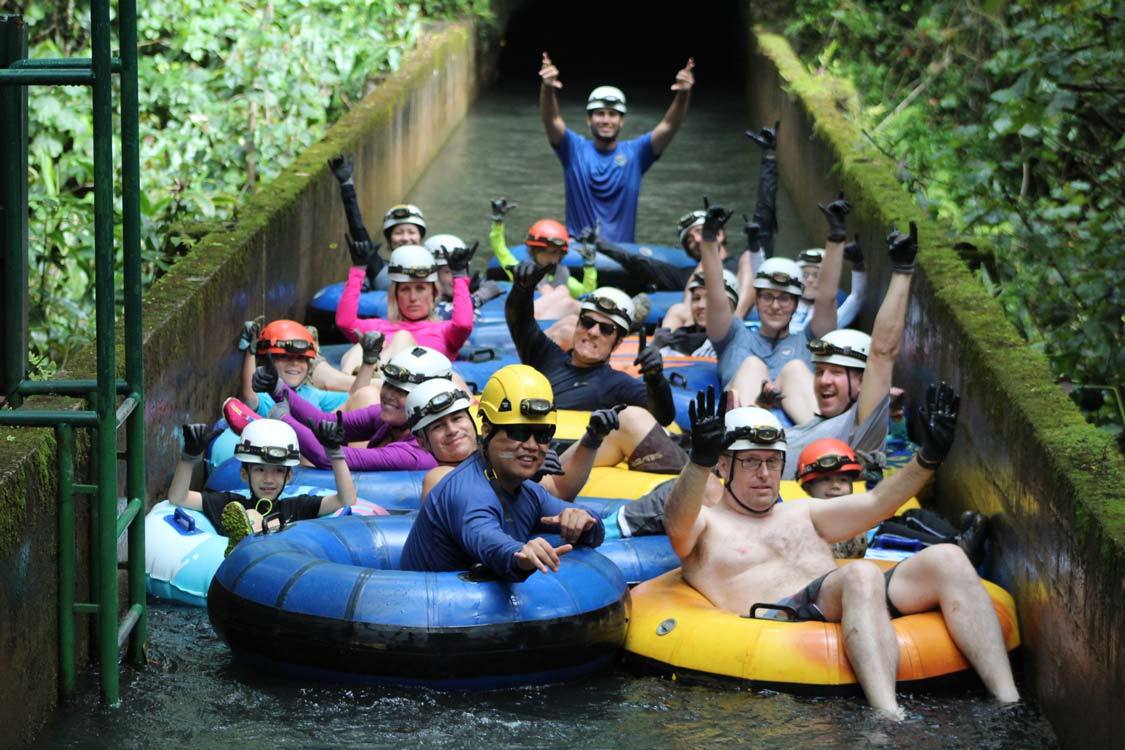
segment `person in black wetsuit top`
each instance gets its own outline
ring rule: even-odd
[[[596,410],[623,404],[630,405],[620,415],[621,428],[614,440],[607,439],[599,450],[596,466],[606,466],[626,458],[631,469],[660,472],[678,472],[686,460],[686,455],[668,436],[660,425],[670,424],[675,419],[675,407],[670,386],[663,373],[663,360],[656,346],[644,347],[634,362],[644,372],[642,381],[609,366],[610,355],[633,326],[635,313],[632,301],[623,291],[610,287],[601,287],[583,300],[571,350],[566,352],[540,329],[533,316],[533,293],[540,280],[553,270],[552,266],[539,267],[527,260],[515,267],[513,286],[505,305],[506,320],[521,361],[543,373],[550,381],[559,409]]]

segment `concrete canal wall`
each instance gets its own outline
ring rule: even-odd
[[[824,223],[815,205],[843,191],[855,207],[848,224],[860,233],[871,278],[864,316],[869,325],[890,277],[884,237],[893,224],[903,229],[911,218],[918,223],[921,247],[904,341],[894,380],[906,388],[913,403],[920,403],[927,384],[939,378],[953,384],[963,394],[957,445],[937,476],[936,493],[949,515],[971,507],[991,516],[998,548],[996,577],[1013,591],[1018,604],[1024,645],[1025,691],[1040,702],[1064,746],[1118,747],[1125,734],[1125,463],[1109,436],[1088,424],[1054,382],[1044,356],[1031,350],[960,257],[959,250],[987,251],[984,241],[955,237],[952,228],[929,218],[895,179],[895,165],[875,149],[845,115],[855,96],[848,83],[811,75],[782,38],[755,27],[748,62],[748,96],[754,126],[780,119],[779,160],[783,181],[811,227]]]

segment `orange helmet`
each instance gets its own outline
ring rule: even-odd
[[[552,219],[540,219],[530,227],[526,240],[526,244],[529,248],[538,249],[556,248],[565,250],[569,244],[569,235],[567,229],[559,222]]]
[[[259,334],[257,349],[259,355],[271,354],[304,356],[310,359],[316,358],[316,342],[307,327],[295,321],[282,319],[273,321],[264,327]]]
[[[797,478],[801,485],[841,472],[853,472],[853,479],[863,471],[854,451],[846,442],[832,438],[824,438],[811,443],[802,450],[798,459]]]

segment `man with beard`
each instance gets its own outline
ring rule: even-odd
[[[540,111],[549,141],[563,165],[566,189],[566,220],[571,235],[578,236],[583,228],[600,225],[603,238],[616,242],[633,242],[639,193],[642,176],[662,154],[684,121],[693,84],[693,58],[678,73],[671,89],[676,92],[673,102],[660,122],[651,132],[627,141],[618,141],[626,112],[625,96],[620,89],[612,86],[599,86],[592,91],[587,102],[588,123],[593,139],[588,139],[567,128],[559,112],[556,89],[562,88],[558,70],[544,51],[541,68]]]

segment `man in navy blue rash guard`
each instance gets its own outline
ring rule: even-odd
[[[499,370],[487,383],[480,399],[482,430],[481,450],[444,477],[428,495],[404,545],[400,566],[404,570],[427,571],[462,571],[482,562],[504,581],[519,582],[536,572],[558,571],[561,557],[577,546],[597,547],[604,539],[605,529],[601,519],[554,496],[531,479],[541,467],[556,424],[556,411],[550,386],[542,374],[524,365],[510,365]],[[564,543],[556,547],[541,537],[529,538],[535,532],[559,533]]]

